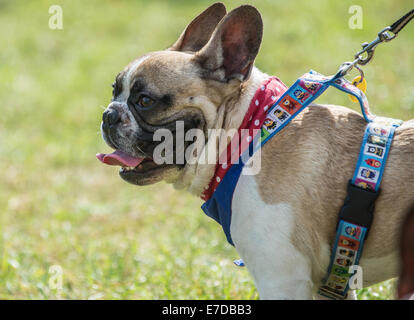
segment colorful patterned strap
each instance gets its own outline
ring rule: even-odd
[[[368,229],[342,220],[340,220],[337,231],[327,276],[322,285],[319,289],[318,293],[328,298],[338,300],[346,298],[349,287],[350,280],[353,273],[349,271],[351,267],[358,264],[361,255],[365,237]]]
[[[329,81],[332,77],[326,77],[311,70],[310,72],[303,75],[273,104],[269,110],[262,126],[260,144],[258,147],[262,146],[271,138],[280,131],[305,108],[324,92],[331,84]]]
[[[395,130],[402,122],[401,120],[387,119],[389,123],[383,122],[384,118],[377,118],[372,122],[368,123],[364,135],[355,171],[352,180],[352,184],[368,191],[378,191],[385,167],[388,154],[393,138]]]
[[[375,201],[379,193],[379,189],[395,130],[403,122],[399,120],[377,117],[373,117],[369,114],[366,114],[374,119],[366,127],[355,171],[352,179],[348,188],[348,195],[344,205],[341,210],[339,223],[327,275],[318,293],[331,299],[346,299],[351,277],[358,270],[350,267],[358,265],[362,252],[365,238],[372,222]],[[363,205],[359,205],[362,201]]]
[[[270,108],[261,130],[261,146],[263,146],[267,141],[281,130],[296,116],[305,108],[317,98],[330,86],[332,86],[338,89],[354,96],[358,101],[360,105],[362,113],[366,121],[370,122],[377,118],[370,113],[368,101],[364,93],[347,80],[341,77],[333,76],[328,77],[311,70],[310,72],[303,75],[288,89],[274,105]]]
[[[332,76],[327,77],[312,70],[302,76],[270,106],[266,108],[267,113],[261,128],[261,139],[253,138],[251,143],[254,143],[253,150],[255,151],[266,143],[271,138],[284,128],[288,123],[317,98],[330,86],[332,86],[340,90],[355,96],[360,104],[363,115],[366,121],[372,121],[373,118],[370,113],[368,101],[363,92],[348,81],[342,77]],[[233,262],[237,266],[244,267],[245,265],[242,259],[238,259]]]

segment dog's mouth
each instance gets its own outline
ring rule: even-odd
[[[97,159],[103,163],[108,165],[117,166],[121,166],[119,173],[124,180],[133,184],[140,185],[150,184],[156,182],[153,180],[158,180],[157,177],[164,169],[171,165],[165,164],[158,165],[154,162],[152,158],[148,157],[134,157],[120,150],[117,150],[112,153],[108,154],[100,153],[96,154]]]
[[[139,141],[139,145],[128,147],[131,149],[140,149],[135,151],[143,157],[135,156],[120,150],[116,141],[108,130],[102,129],[104,139],[110,147],[115,148],[114,152],[108,154],[100,153],[96,154],[97,159],[105,164],[113,166],[120,166],[119,174],[122,179],[130,183],[137,185],[146,185],[158,182],[167,177],[170,182],[172,177],[185,167],[187,163],[185,156],[188,147],[192,145],[195,140],[184,141],[180,144],[177,137],[183,136],[184,138],[189,129],[202,128],[203,132],[206,131],[204,119],[200,111],[191,109],[182,111],[177,113],[166,121],[156,126],[146,123],[140,116],[134,117],[140,129],[139,135],[135,139]],[[172,144],[171,149],[165,150],[160,155],[160,159],[154,152],[155,148],[158,144],[154,144],[154,133],[159,129],[168,130],[174,138],[170,141]],[[153,157],[148,155],[153,154]]]
[[[98,153],[96,156],[101,162],[108,165],[119,166],[123,167],[124,168],[134,168],[139,166],[143,161],[147,159],[148,158],[134,157],[129,155],[119,150],[117,150],[112,153],[108,154]]]

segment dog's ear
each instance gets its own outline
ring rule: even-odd
[[[259,50],[262,38],[263,30],[263,25],[261,16],[257,9],[249,5],[243,5],[231,11],[226,17],[221,20],[208,43],[198,52],[196,53],[195,57],[205,70],[209,72],[211,78],[219,81],[226,82],[235,78],[241,81],[248,79],[254,63],[255,58]]]
[[[211,36],[217,25],[220,21],[226,14],[226,9],[223,3],[215,3],[209,7],[199,15],[188,25],[179,38],[168,50],[179,51],[188,51],[195,52],[201,49],[209,40]]]

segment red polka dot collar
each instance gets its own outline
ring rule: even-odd
[[[256,92],[251,101],[247,112],[238,130],[238,135],[234,135],[240,140],[238,143],[243,146],[238,147],[237,150],[233,150],[235,145],[232,141],[228,144],[226,152],[219,156],[219,160],[216,166],[215,173],[209,184],[205,189],[200,198],[206,201],[210,199],[223,178],[231,167],[234,159],[238,159],[249,144],[240,142],[245,138],[249,143],[252,139],[253,130],[260,130],[266,118],[268,111],[273,104],[285,93],[288,88],[286,86],[279,78],[272,76],[264,81]],[[252,132],[248,136],[246,136],[246,132]],[[223,160],[223,159],[223,155],[228,158]]]

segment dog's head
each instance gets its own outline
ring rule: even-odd
[[[241,6],[227,14],[223,4],[217,3],[208,8],[190,23],[175,43],[167,50],[149,53],[131,62],[118,74],[114,83],[112,100],[104,112],[101,127],[103,137],[107,144],[116,150],[113,154],[98,154],[97,157],[104,163],[121,166],[120,175],[126,181],[139,185],[154,183],[164,179],[174,183],[188,164],[185,157],[183,162],[176,161],[190,146],[190,142],[177,143],[178,136],[186,133],[191,129],[202,129],[207,139],[207,130],[217,127],[218,111],[225,102],[239,93],[242,83],[249,78],[262,39],[262,22],[259,12],[252,6]],[[154,151],[161,142],[154,138],[158,129],[167,129],[172,133],[174,163],[157,164],[154,160]],[[179,121],[181,126],[176,126]]]

